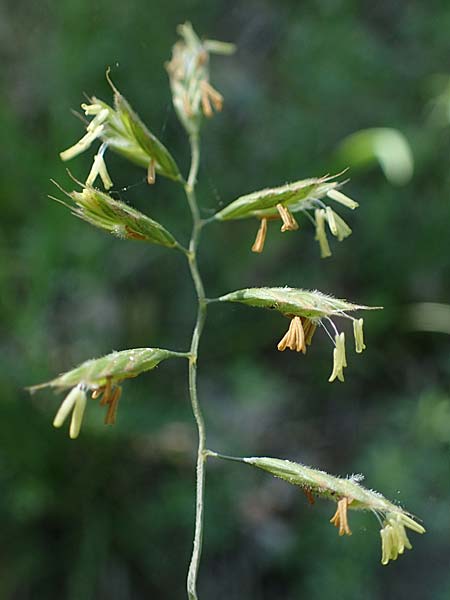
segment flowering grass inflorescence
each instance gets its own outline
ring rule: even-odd
[[[233,302],[275,310],[290,320],[289,328],[276,347],[281,351],[288,349],[305,354],[318,327],[323,328],[333,343],[333,366],[329,381],[344,380],[343,370],[347,365],[344,332],[338,330],[334,321],[337,317],[352,321],[356,352],[361,353],[365,348],[362,318],[355,318],[349,312],[378,308],[351,303],[320,292],[286,287],[244,288],[213,299],[206,298],[203,281],[197,263],[197,253],[201,230],[209,223],[256,217],[260,224],[252,251],[262,253],[270,219],[281,221],[281,232],[297,230],[300,226],[294,215],[303,214],[313,221],[323,258],[331,255],[325,226],[340,241],[349,236],[352,230],[325,200],[329,199],[353,210],[359,205],[339,190],[345,182],[336,182],[336,176],[305,179],[293,183],[240,196],[209,219],[202,219],[196,197],[196,184],[200,161],[199,134],[203,119],[222,109],[223,97],[210,83],[209,53],[232,54],[233,44],[199,39],[189,22],[178,27],[181,39],[175,44],[170,62],[166,65],[176,114],[188,134],[191,150],[191,164],[188,176],[184,178],[170,152],[147,127],[107,76],[114,95],[113,107],[93,96],[82,108],[90,121],[81,140],[61,154],[62,160],[70,160],[99,140],[100,144],[89,173],[80,190],[66,193],[70,201],[61,201],[77,217],[124,240],[138,240],[180,250],[186,258],[197,296],[197,316],[188,352],[176,352],[159,348],[140,348],[111,353],[101,358],[90,360],[44,384],[34,386],[31,390],[47,387],[67,393],[54,418],[54,427],[61,427],[71,414],[69,436],[75,439],[79,434],[89,395],[106,409],[105,424],[115,423],[122,382],[154,368],[163,360],[179,357],[189,359],[189,396],[198,434],[196,470],[196,512],[192,555],[187,578],[188,600],[197,600],[197,582],[202,546],[206,461],[208,457],[225,458],[255,466],[302,488],[312,502],[315,496],[329,498],[338,504],[331,521],[342,535],[351,535],[348,510],[370,510],[381,520],[382,564],[395,559],[411,546],[404,528],[423,534],[424,528],[406,512],[377,493],[361,486],[355,477],[342,479],[297,463],[264,457],[242,458],[225,457],[206,448],[206,428],[197,391],[198,347],[207,316],[208,305],[214,302]],[[107,193],[114,185],[103,158],[108,147],[147,171],[148,184],[154,183],[157,172],[183,187],[192,219],[192,231],[189,244],[185,247],[161,224]],[[99,177],[106,192],[93,187]]]

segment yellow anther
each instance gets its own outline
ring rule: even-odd
[[[288,208],[279,203],[276,207],[279,213],[283,223],[281,230],[282,232],[289,231],[298,230],[299,226],[297,222]]]
[[[255,241],[252,247],[252,251],[256,253],[260,253],[263,251],[266,237],[267,233],[267,218],[262,218],[261,221],[260,226],[257,233]]]

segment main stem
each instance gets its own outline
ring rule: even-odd
[[[191,166],[187,182],[184,187],[191,212],[193,225],[187,256],[190,270],[197,296],[197,317],[191,341],[189,365],[189,391],[192,408],[198,431],[198,445],[196,469],[196,506],[195,529],[192,554],[187,577],[187,590],[189,600],[198,600],[196,587],[201,555],[203,534],[204,506],[206,447],[206,435],[204,419],[198,399],[197,388],[197,363],[199,343],[206,317],[207,307],[203,283],[198,269],[197,258],[197,248],[203,223],[201,219],[195,193],[195,189],[200,157],[199,140],[198,135],[190,135],[191,153]]]

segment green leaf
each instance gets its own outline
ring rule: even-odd
[[[398,130],[391,128],[372,128],[361,130],[345,138],[338,149],[338,155],[343,164],[349,164],[355,167],[362,167],[378,162],[382,169],[384,174],[389,182],[395,185],[404,185],[411,180],[414,169],[414,160],[410,146],[405,136]]]
[[[289,316],[302,316],[308,318],[320,318],[334,315],[346,317],[345,311],[364,310],[373,310],[381,307],[370,307],[351,303],[345,300],[338,299],[320,292],[286,287],[266,288],[251,288],[243,289],[221,296],[218,300],[222,302],[237,302],[251,306],[272,309]]]
[[[75,206],[61,202],[71,210],[72,214],[99,228],[103,229],[123,239],[132,239],[156,244],[171,248],[178,246],[178,242],[162,225],[123,202],[114,199],[106,193],[91,187],[85,187],[82,192],[73,192],[67,195],[74,201]]]
[[[181,357],[188,357],[188,354],[156,348],[140,348],[114,352],[97,359],[91,359],[50,381],[45,383],[30,387],[30,391],[48,387],[57,388],[61,390],[67,389],[83,383],[87,388],[104,386],[109,379],[113,385],[127,378],[135,377],[142,373],[154,368],[162,361],[170,358]]]
[[[261,190],[238,198],[216,214],[215,219],[223,221],[225,220],[240,219],[252,217],[269,217],[278,215],[276,205],[281,204],[293,212],[311,207],[310,203],[323,197],[331,190],[338,188],[341,184],[330,181],[333,177],[325,176],[320,178],[314,178],[302,180],[279,187]]]

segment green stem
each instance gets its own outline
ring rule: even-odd
[[[193,414],[196,422],[198,433],[198,445],[196,469],[196,507],[195,528],[192,554],[187,577],[187,590],[189,600],[198,600],[196,588],[201,555],[203,535],[204,509],[206,446],[206,433],[204,419],[198,399],[197,386],[197,370],[198,348],[200,339],[206,318],[207,306],[203,283],[198,269],[197,258],[197,249],[200,235],[203,225],[200,215],[195,193],[195,187],[200,158],[199,140],[197,135],[192,135],[190,139],[192,158],[188,180],[184,187],[191,212],[193,225],[189,248],[186,255],[197,296],[197,317],[191,341],[189,367],[189,391]]]
[[[236,462],[246,463],[246,460],[240,457],[235,457],[227,455],[224,455],[208,449],[206,449],[205,452],[206,457],[218,458],[224,460]]]

